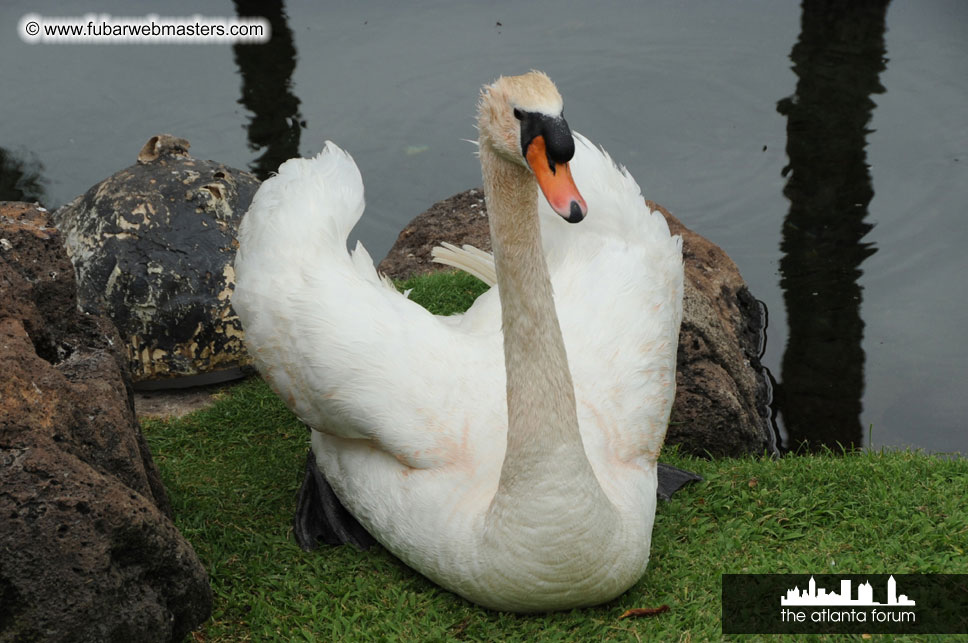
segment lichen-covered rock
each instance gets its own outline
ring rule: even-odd
[[[679,445],[682,451],[704,457],[722,457],[775,452],[775,440],[768,407],[768,385],[765,371],[759,362],[765,321],[759,303],[749,292],[736,266],[720,248],[684,226],[661,206],[648,201],[650,207],[661,212],[669,222],[671,231],[682,236],[685,268],[684,317],[680,335],[677,370],[677,392],[666,441],[667,445]],[[464,192],[437,203],[406,226],[378,270],[394,278],[402,278],[448,268],[431,262],[430,248],[445,241],[459,245],[467,243],[487,251],[491,250],[488,223],[482,190],[477,189]]]
[[[253,175],[210,161],[198,161],[188,154],[189,141],[167,135],[153,136],[142,148],[136,164],[109,177],[54,213],[54,223],[61,229],[77,275],[79,297],[84,311],[102,311],[114,321],[124,341],[132,376],[138,388],[194,385],[235,377],[249,361],[243,345],[241,325],[229,302],[235,281],[233,266],[238,225],[260,182]]]
[[[0,203],[0,530],[0,641],[177,641],[209,617],[212,599],[207,575],[192,548],[173,526],[169,501],[134,414],[130,380],[117,331],[109,320],[77,310],[74,275],[57,230],[47,226],[44,212],[30,204]]]

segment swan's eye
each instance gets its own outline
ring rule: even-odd
[[[524,114],[520,109],[516,108],[514,108],[513,113],[514,117],[518,120],[523,120],[524,116]]]

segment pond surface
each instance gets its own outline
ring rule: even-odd
[[[968,369],[966,265],[968,176],[968,3],[963,0],[873,1],[858,3],[737,0],[733,2],[550,2],[286,3],[285,13],[270,18],[275,35],[268,45],[28,45],[15,30],[23,14],[141,16],[144,5],[106,0],[72,3],[7,1],[0,10],[6,36],[1,40],[0,199],[35,198],[53,209],[134,160],[143,142],[163,131],[190,139],[194,156],[253,170],[262,176],[289,156],[315,154],[329,138],[353,153],[367,184],[368,211],[354,233],[376,257],[383,257],[406,222],[437,200],[480,183],[479,168],[467,139],[474,139],[473,116],[478,88],[497,76],[539,68],[560,86],[570,125],[604,147],[638,179],[644,193],[727,251],[771,316],[765,362],[777,380],[775,410],[783,444],[887,446],[968,453]],[[262,3],[206,2],[205,16],[233,16]],[[198,4],[171,0],[157,13],[191,17]]]

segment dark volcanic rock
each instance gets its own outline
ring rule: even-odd
[[[775,440],[768,408],[769,389],[764,370],[759,362],[765,320],[759,303],[749,292],[736,266],[720,248],[687,228],[660,205],[649,202],[649,206],[665,215],[672,233],[682,235],[685,269],[684,318],[680,334],[677,373],[677,392],[666,443],[679,445],[683,451],[705,457],[718,457],[775,452]],[[430,249],[444,241],[460,245],[467,243],[487,251],[491,250],[483,193],[478,189],[461,193],[438,203],[412,221],[404,230],[378,269],[395,279],[449,268],[431,262]]]
[[[250,361],[243,347],[241,325],[229,303],[235,280],[233,265],[238,225],[260,182],[251,174],[209,161],[199,161],[188,155],[189,142],[167,135],[152,136],[140,152],[137,163],[100,182],[53,214],[56,226],[62,231],[77,275],[79,296],[83,310],[104,313],[114,321],[123,339],[132,375],[138,388],[196,385],[232,378]]]
[[[648,206],[664,214],[672,233],[682,236],[685,279],[682,326],[680,332],[677,362],[677,392],[666,440],[666,444],[678,444],[683,451],[702,456],[729,457],[751,454],[775,453],[776,446],[768,409],[769,391],[765,370],[759,362],[763,347],[765,324],[763,307],[750,293],[735,264],[721,248],[689,229],[660,205],[647,200]]]
[[[1,203],[0,208],[0,376],[0,641],[177,641],[209,616],[212,601],[207,575],[194,552],[171,522],[169,501],[134,415],[130,379],[118,334],[109,320],[77,311],[74,275],[57,230],[46,226],[45,212],[27,204]]]

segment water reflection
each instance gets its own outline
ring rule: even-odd
[[[23,158],[7,149],[0,147],[0,201],[20,201],[45,203],[46,198],[43,175],[43,165],[38,161]]]
[[[234,0],[237,16],[261,16],[267,19],[271,28],[271,39],[265,44],[237,44],[233,46],[234,56],[242,77],[242,96],[239,102],[252,112],[248,129],[249,146],[253,151],[266,150],[249,164],[249,168],[260,180],[264,180],[286,160],[298,156],[301,129],[306,126],[299,112],[300,101],[292,92],[292,76],[296,63],[296,52],[287,16],[282,3],[267,3],[256,0]]]
[[[877,250],[862,239],[873,226],[865,221],[873,192],[865,148],[868,126],[874,105],[870,95],[884,92],[878,77],[885,67],[885,17],[889,0],[803,0],[801,34],[790,55],[798,80],[795,94],[778,102],[777,110],[787,118],[787,181],[784,192],[791,204],[782,229],[780,273],[790,332],[781,365],[782,381],[775,392],[775,401],[788,434],[787,448],[845,445],[849,448],[862,446],[864,433],[860,418],[864,380],[863,323],[860,312],[862,293],[858,281],[862,262]]]

